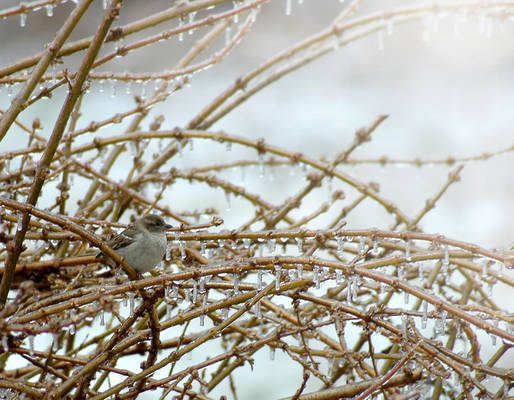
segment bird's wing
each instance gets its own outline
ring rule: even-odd
[[[134,227],[130,226],[125,230],[123,231],[108,242],[109,247],[115,250],[125,247],[135,242],[138,236],[138,232]]]

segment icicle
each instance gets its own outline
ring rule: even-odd
[[[301,255],[303,252],[303,246],[304,242],[303,237],[296,237],[295,239],[297,246],[298,251]]]
[[[290,281],[294,281],[296,278],[296,273],[294,269],[289,269],[288,272],[288,274]]]
[[[276,239],[272,238],[271,238],[266,241],[267,250],[272,254],[275,253],[276,247]]]
[[[371,252],[373,256],[378,256],[379,252],[378,242],[375,237],[374,239],[373,237],[372,244],[372,250]]]
[[[275,289],[278,291],[280,288],[281,269],[281,266],[279,265],[275,265]]]
[[[172,313],[172,305],[170,301],[166,302],[166,319],[171,319]]]
[[[258,154],[259,172],[259,178],[264,178],[265,174],[264,173],[264,153],[259,152]]]
[[[123,294],[122,303],[123,307],[127,307],[128,303],[127,297],[124,295]],[[118,269],[115,270],[118,271]]]
[[[20,27],[24,27],[26,26],[27,14],[24,12],[23,11],[20,15]]]
[[[338,269],[336,271],[336,284],[340,285],[342,282],[342,271]]]
[[[190,25],[194,24],[195,14],[196,16],[196,11],[191,11],[188,15],[188,21],[189,25]],[[190,29],[188,32],[189,35],[192,35],[194,33],[194,29]]]
[[[337,254],[341,257],[343,256],[344,250],[344,236],[337,236]]]
[[[29,337],[28,335],[29,349],[30,355],[33,355],[34,353],[34,336],[30,335]]]
[[[111,98],[115,98],[117,93],[116,82],[115,80],[112,80],[111,85],[111,91],[110,96]]]
[[[202,303],[202,313],[200,316],[200,321],[199,319],[200,326],[204,326],[205,312],[206,312],[207,304],[207,293],[203,296]]]
[[[171,261],[171,250],[172,244],[170,243],[168,243],[166,247],[165,258],[165,259],[167,262]]]
[[[270,347],[270,360],[273,361],[274,361],[275,357],[275,349],[274,347]]]
[[[226,320],[228,317],[229,310],[228,308],[224,308],[223,310],[222,308],[221,316],[223,320]]]
[[[365,236],[364,238],[363,236],[359,238],[358,250],[358,254],[361,255],[365,254],[366,250],[366,246],[367,248],[365,241]]]
[[[298,279],[302,279],[303,277],[303,264],[299,263],[296,268],[297,272]]]
[[[200,252],[202,256],[205,256],[206,254],[206,245],[207,247],[206,241],[201,241],[200,246],[201,244],[201,248]]]
[[[129,300],[129,304],[130,314],[133,314],[135,306],[135,296],[133,292],[129,292],[128,294]]]
[[[318,267],[317,265],[313,267],[313,280],[316,286],[316,289],[320,289],[320,284],[319,269],[319,265]]]
[[[188,303],[191,301],[191,293],[189,289],[184,289],[185,296],[184,300],[187,304]]]
[[[9,348],[8,341],[8,336],[6,335],[2,335],[1,341],[4,352],[7,352]]]
[[[108,0],[102,0],[102,6],[104,10],[106,9],[108,4]]]
[[[290,0],[286,0],[286,7],[285,12],[286,16],[290,16],[291,15],[292,7],[292,1]]]
[[[401,316],[402,323],[402,327],[403,335],[405,339],[409,336],[408,335],[407,315],[403,314]]]
[[[180,240],[180,235],[177,233],[175,236],[175,241],[177,244],[180,250],[182,260],[185,260],[187,255],[186,254],[185,247],[183,241]]]
[[[256,306],[256,315],[258,319],[262,319],[262,311],[261,302],[260,300],[256,303],[255,308]]]
[[[105,326],[105,312],[102,308],[102,310],[100,310],[100,326]]]
[[[409,303],[409,294],[406,290],[404,293],[404,305],[408,305]]]
[[[231,211],[231,192],[227,190],[225,190],[225,196],[227,205],[226,207],[226,211]]]
[[[251,243],[251,239],[249,238],[243,238],[243,244],[244,248],[248,250],[250,247]]]
[[[234,291],[234,295],[239,295],[240,293],[239,286],[240,278],[239,274],[235,274],[233,275]]]
[[[405,242],[405,258],[407,262],[411,262],[412,261],[411,254],[411,244],[410,240],[406,239]]]
[[[192,295],[192,303],[196,303],[198,298],[198,282],[195,280],[193,280]]]
[[[444,332],[446,327],[446,311],[444,310],[442,310],[440,314],[440,318],[436,319],[435,328],[436,334],[439,334]]]
[[[52,17],[53,15],[53,11],[54,5],[52,4],[47,4],[45,7],[46,11],[46,15],[49,17]]]
[[[392,36],[393,32],[394,25],[393,24],[393,20],[390,18],[389,18],[386,23],[386,27],[387,33],[388,36]]]
[[[428,313],[428,302],[424,301],[423,300],[422,311],[422,323],[421,328],[424,329],[425,329],[427,325]]]
[[[357,300],[358,296],[358,288],[359,286],[357,282],[357,278],[356,276],[352,276],[353,281],[354,281],[351,287],[352,291],[351,289],[352,301],[354,302]]]
[[[125,89],[125,93],[128,95],[132,94],[131,93],[132,85],[132,80],[128,80],[126,83]]]
[[[207,277],[201,277],[199,281],[199,291],[202,295],[203,294],[206,292],[205,286],[207,279]]]
[[[225,46],[229,46],[231,39],[231,26],[227,26],[225,30]]]

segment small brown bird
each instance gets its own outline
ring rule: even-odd
[[[124,258],[133,269],[142,273],[152,270],[163,258],[165,254],[167,245],[166,230],[173,227],[165,223],[162,217],[151,214],[143,217],[137,220],[107,243],[117,253]],[[108,263],[114,266],[113,261],[108,258]]]

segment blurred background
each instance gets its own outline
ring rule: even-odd
[[[510,248],[513,242],[514,156],[514,22],[512,5],[490,7],[487,1],[464,2],[482,7],[431,8],[423,17],[404,22],[387,16],[389,12],[426,5],[424,1],[364,0],[347,21],[384,13],[383,28],[365,35],[288,74],[261,90],[208,129],[253,139],[263,138],[265,142],[316,159],[332,160],[352,143],[357,130],[372,124],[380,114],[390,116],[375,130],[371,141],[361,146],[349,157],[353,160],[371,160],[365,163],[340,165],[342,171],[362,182],[379,182],[381,195],[395,204],[410,217],[415,216],[446,182],[448,173],[458,165],[464,165],[461,181],[453,185],[420,224],[424,231],[474,243],[489,248]],[[283,50],[328,27],[353,2],[333,0],[272,0],[263,5],[249,34],[219,64],[190,76],[190,83],[153,108],[142,128],[147,129],[154,116],[162,114],[165,118],[160,129],[183,128],[211,101],[239,77],[253,70]],[[74,6],[72,1],[62,2],[50,11],[46,8],[28,13],[24,22],[17,16],[0,20],[0,67],[41,51],[52,38]],[[207,28],[202,28],[180,39],[174,37],[116,59],[95,71],[150,73],[171,70]],[[79,128],[135,107],[134,96],[151,90],[161,82],[134,82],[128,89],[125,83],[92,81],[89,92],[83,99]],[[247,211],[243,200],[233,199],[229,208],[224,192],[211,193],[207,199],[200,189],[184,182],[175,184],[165,197],[175,212],[215,207],[225,222],[223,229],[235,229]],[[298,371],[280,370],[280,356],[278,352],[275,362],[257,363],[255,385],[249,367],[235,373],[246,384],[239,386],[241,398],[267,398],[261,378],[268,375],[273,395],[290,395],[298,380]],[[260,177],[256,166],[246,177],[231,176],[226,177],[277,202],[297,192],[298,185],[287,170]],[[195,141],[193,150],[189,146],[170,164],[180,168],[216,164],[235,156],[222,144]],[[62,87],[48,100],[39,102],[18,116],[29,127],[36,116],[42,119],[43,136],[49,136],[65,94]],[[380,206],[371,203],[349,215],[347,227],[352,229],[389,228],[394,221]],[[150,2],[125,2],[117,25],[123,25],[171,6],[176,2],[154,0]],[[97,1],[72,35],[71,41],[92,35],[98,27],[89,25],[87,21],[99,21],[103,10],[101,1]],[[26,147],[26,137],[14,127],[0,144],[0,152]],[[401,161],[462,159],[507,150],[492,157],[448,165],[435,162],[417,167]],[[330,193],[325,186],[301,204],[303,215],[316,210]],[[174,19],[124,39],[125,44],[177,26]],[[21,85],[0,85],[0,109],[5,110]],[[97,136],[120,135],[128,125],[127,121],[103,129]],[[499,291],[492,293],[502,307],[512,308],[512,294]],[[66,67],[73,72],[83,56],[75,55],[66,59]],[[122,181],[125,171],[120,166],[112,175]],[[17,1],[3,0],[2,9],[17,6]],[[220,37],[210,51],[223,47],[225,37]],[[230,10],[234,5],[228,1],[216,8]],[[349,188],[334,180],[332,190]],[[109,43],[102,52],[112,51],[119,43]],[[324,226],[322,218],[311,223],[308,227]],[[395,162],[382,164],[378,161],[384,156]],[[247,158],[257,160],[257,153],[248,151]],[[237,23],[226,35],[235,34]],[[348,204],[355,194],[347,193]],[[439,5],[455,3],[440,1]]]

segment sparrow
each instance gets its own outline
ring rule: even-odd
[[[108,242],[108,246],[125,259],[126,262],[135,270],[141,273],[147,272],[153,269],[163,258],[165,254],[167,245],[166,230],[173,227],[165,223],[162,217],[152,214],[143,217],[137,220]],[[114,266],[115,263],[107,257],[109,265]]]

